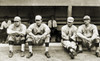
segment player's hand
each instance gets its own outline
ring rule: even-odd
[[[92,41],[92,39],[91,38],[87,38],[87,41],[91,43]]]
[[[41,38],[40,39],[40,35],[36,35],[35,40],[38,45],[38,41],[39,42]]]
[[[21,36],[24,36],[24,34],[22,33],[18,34]]]
[[[41,39],[44,39],[45,37],[45,35],[41,35]]]

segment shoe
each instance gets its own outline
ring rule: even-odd
[[[24,57],[25,56],[25,52],[23,51],[21,51],[21,57]]]
[[[45,56],[48,58],[50,58],[51,57],[49,53],[50,52],[45,52]]]
[[[91,52],[91,48],[89,46],[88,51]]]
[[[12,58],[13,56],[13,52],[9,51],[9,58]]]
[[[97,52],[94,54],[98,57],[100,57],[100,56],[99,52]]]
[[[29,52],[28,56],[25,58],[29,58],[33,56],[33,53]]]
[[[77,54],[75,50],[71,53],[75,56],[77,56]]]
[[[70,52],[69,55],[71,59],[74,59],[75,58],[72,52]]]
[[[84,51],[81,50],[77,51],[77,53],[84,53],[82,52]]]

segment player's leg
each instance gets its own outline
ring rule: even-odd
[[[100,44],[100,38],[98,38],[94,40],[95,42],[96,51],[94,52],[96,52],[96,56],[99,57],[100,57],[100,51],[99,53],[100,48],[99,44],[100,46],[99,42]]]
[[[29,38],[27,39],[29,48],[29,52],[26,58],[29,58],[33,56],[32,46],[33,42],[32,43],[32,38]]]
[[[47,35],[46,39],[45,37],[45,55],[48,59],[49,58],[51,57],[49,53],[49,47],[50,39],[50,35]]]
[[[72,41],[71,43],[70,41],[70,46],[71,48],[70,53],[71,51],[72,55],[76,56],[77,55],[76,50],[77,52],[77,47],[76,42]]]
[[[25,37],[21,37],[21,57],[24,57],[25,55]]]
[[[74,59],[74,55],[71,53],[74,51],[72,47],[71,46],[71,42],[67,40],[63,40],[62,38],[61,42],[63,46],[67,51],[71,58],[72,59]]]
[[[74,59],[75,54],[76,56],[76,50],[75,52],[76,47],[75,44],[69,41],[65,41],[66,48],[68,52],[69,56],[70,54],[71,59]],[[73,44],[75,45],[72,45]],[[75,48],[74,49],[74,47],[75,47]]]
[[[9,58],[12,58],[13,54],[13,50],[14,40],[15,37],[11,35],[8,36],[9,46]]]
[[[82,43],[82,39],[78,37],[77,39],[78,47],[78,51],[76,52],[81,53],[83,52]]]

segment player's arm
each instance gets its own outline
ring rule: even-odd
[[[91,27],[93,28],[93,34],[91,38],[93,41],[96,37],[97,39],[98,34],[98,30],[96,26]]]
[[[61,31],[61,35],[63,39],[68,40],[69,38],[67,34],[66,36],[65,30],[62,26]]]
[[[77,31],[77,36],[87,40],[87,37],[82,34],[82,27],[80,25]]]
[[[48,27],[52,27],[49,25],[51,24],[49,19],[48,23]]]
[[[2,22],[1,25],[0,29],[2,30],[4,27],[4,22]]]
[[[35,37],[35,36],[32,32],[33,27],[35,26],[33,24],[29,26],[27,30],[27,34],[33,37]]]
[[[72,30],[76,30],[75,31],[72,36],[71,39],[73,39],[75,42],[76,38],[77,34],[76,36],[77,31],[77,27],[76,27]]]
[[[11,25],[7,28],[7,33],[9,34],[13,34],[17,32],[12,30],[13,29],[13,25]]]
[[[57,27],[57,23],[55,19],[55,27]]]
[[[44,37],[49,34],[50,34],[50,30],[48,26],[44,24],[44,29],[45,31],[42,35],[42,37]]]

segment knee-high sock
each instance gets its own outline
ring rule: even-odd
[[[13,45],[9,45],[9,51],[13,52]]]
[[[45,47],[45,52],[49,51],[49,47]]]
[[[29,48],[29,52],[33,53],[32,52],[32,45],[30,45]]]
[[[25,49],[25,44],[21,44],[21,51],[23,51],[24,53]]]

